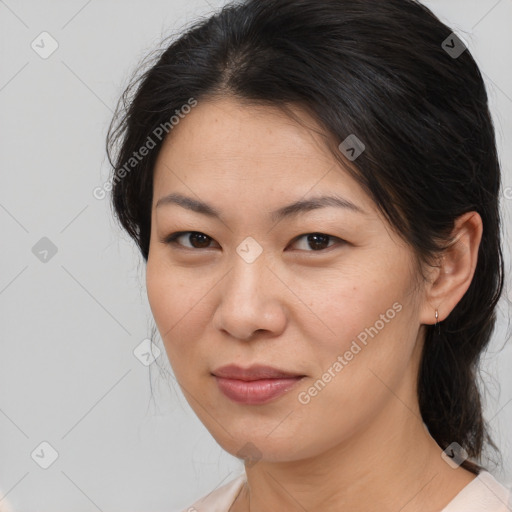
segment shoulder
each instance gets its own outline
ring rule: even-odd
[[[12,509],[10,504],[7,500],[6,498],[2,498],[3,494],[1,490],[0,491],[0,512],[12,512]]]
[[[182,510],[181,512],[228,512],[231,505],[242,488],[246,478],[244,473],[231,480],[227,483],[209,493],[196,501],[190,506]]]
[[[458,493],[455,497],[441,512],[510,512],[512,505],[512,493],[510,489],[504,486],[487,471],[481,471],[479,475]]]

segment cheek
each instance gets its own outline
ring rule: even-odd
[[[330,327],[337,335],[320,336],[312,330],[306,334],[311,341],[310,353],[312,357],[314,371],[301,388],[295,393],[297,428],[305,438],[310,439],[313,445],[309,448],[314,451],[316,445],[335,443],[341,438],[349,438],[370,422],[392,401],[406,374],[412,389],[414,381],[410,368],[415,342],[415,309],[403,291],[386,287],[378,288],[351,287],[336,292],[332,289],[331,300],[317,303],[318,316],[328,319]],[[318,432],[323,432],[323,439],[318,439]],[[330,332],[324,328],[321,332]]]
[[[378,279],[363,269],[353,269],[349,272],[324,275],[321,282],[316,282],[312,287],[312,280],[304,278],[296,282],[295,291],[299,297],[304,298],[303,303],[308,307],[299,309],[307,314],[296,321],[307,331],[306,339],[314,340],[314,350],[320,357],[343,353],[349,349],[353,340],[358,340],[362,346],[373,337],[383,337],[383,333],[393,331],[404,316],[403,312],[407,286],[406,279],[400,282],[396,279]]]
[[[155,258],[148,258],[146,273],[146,284],[149,304],[154,318],[172,366],[179,364],[179,360],[189,357],[190,353],[194,348],[194,344],[186,343],[189,339],[193,338],[201,332],[208,317],[205,311],[205,296],[210,286],[202,280],[199,282],[191,281],[186,272],[178,267],[169,268],[169,264]]]
[[[305,339],[310,340],[308,352],[312,355],[314,374],[308,384],[318,382],[317,391],[310,389],[304,398],[304,402],[317,394],[325,397],[318,402],[334,399],[338,402],[345,402],[348,408],[361,400],[373,404],[380,392],[386,389],[378,377],[393,384],[402,376],[409,364],[416,340],[418,325],[416,300],[412,290],[409,274],[396,272],[396,279],[384,273],[386,279],[374,279],[371,273],[357,272],[353,268],[351,273],[342,277],[338,275],[323,281],[323,287],[307,291],[306,282],[301,286],[303,297],[308,297],[307,305],[315,313],[311,320],[301,320]]]

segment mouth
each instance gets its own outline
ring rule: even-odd
[[[269,366],[255,365],[245,369],[234,365],[228,365],[219,368],[211,373],[214,376],[220,391],[228,398],[237,403],[251,405],[257,405],[264,404],[276,399],[292,389],[306,376],[301,374],[275,368]]]

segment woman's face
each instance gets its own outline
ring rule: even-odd
[[[162,148],[155,167],[150,248],[147,264],[147,289],[150,305],[175,375],[191,407],[219,444],[232,454],[277,461],[288,461],[313,456],[346,442],[359,432],[378,424],[380,429],[392,429],[406,411],[405,402],[414,403],[422,317],[426,308],[411,249],[397,237],[366,194],[324,147],[321,138],[274,108],[245,106],[229,98],[213,102],[200,102],[173,129]],[[261,396],[248,390],[252,385],[230,382],[246,399],[231,399],[221,389],[215,370],[230,363],[245,368],[260,363],[304,377],[286,381],[285,391],[263,402]],[[355,206],[328,205],[310,209],[288,208],[280,216],[271,214],[295,202],[323,196],[335,197]],[[171,200],[158,202],[170,194],[178,194],[197,204],[204,203],[219,216],[195,210]],[[171,244],[161,241],[175,232],[185,232]],[[315,127],[312,121],[296,110],[303,120]]]

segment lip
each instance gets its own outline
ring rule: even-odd
[[[247,368],[243,368],[234,364],[230,364],[218,368],[211,373],[215,376],[230,379],[234,379],[246,381],[251,381],[265,379],[281,379],[302,377],[305,375],[295,372],[287,371],[264,365],[253,365]]]
[[[277,398],[292,389],[299,382],[306,376],[262,365],[255,365],[245,369],[234,365],[228,365],[219,368],[211,373],[215,378],[220,391],[228,398],[237,403],[251,405],[255,405],[267,403]]]

